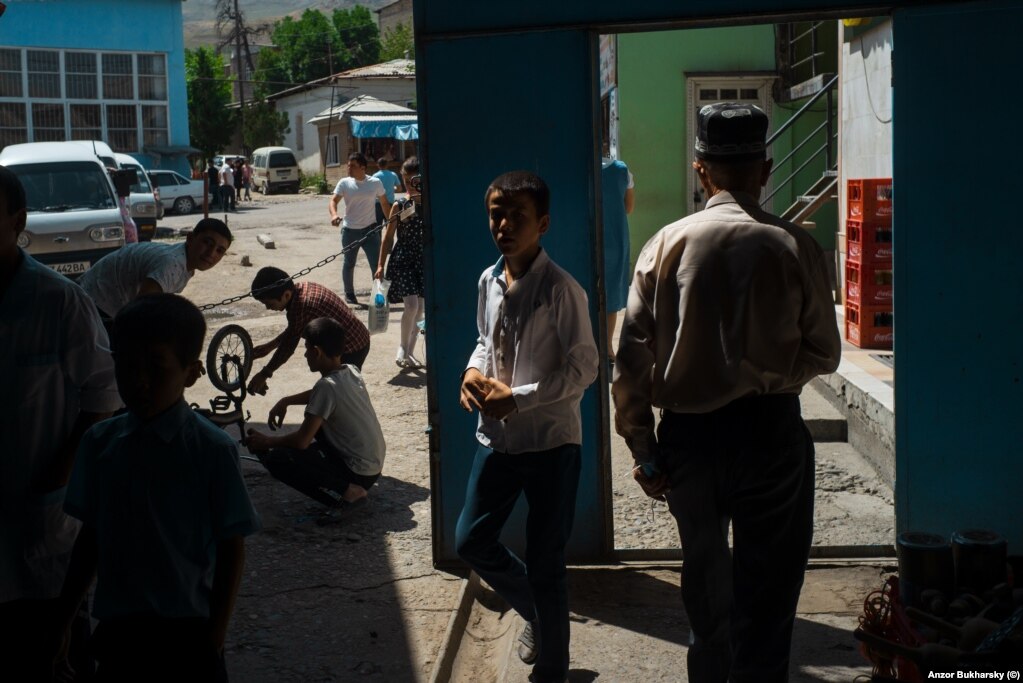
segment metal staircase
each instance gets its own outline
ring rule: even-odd
[[[812,227],[811,218],[821,208],[837,198],[838,175],[837,170],[837,114],[835,94],[837,90],[838,78],[836,74],[822,71],[820,64],[826,54],[822,47],[826,39],[821,33],[828,28],[824,22],[781,24],[776,27],[776,42],[781,80],[775,95],[778,100],[790,102],[808,97],[797,112],[768,138],[768,147],[809,114],[824,114],[823,121],[802,140],[795,144],[786,156],[776,161],[772,171],[771,189],[762,202],[766,207],[771,199],[783,191],[790,191],[801,175],[805,179],[804,171],[819,172],[820,176],[781,214],[783,218],[806,227]],[[824,105],[823,113],[814,106],[823,99]]]

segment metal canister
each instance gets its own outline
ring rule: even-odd
[[[945,537],[925,532],[907,531],[897,535],[897,553],[899,568],[899,592],[904,605],[911,606],[918,606],[921,592],[928,589],[937,589],[948,595],[952,593],[955,583],[955,572],[951,545]]]
[[[980,594],[998,584],[1007,581],[1007,540],[995,532],[979,529],[957,530],[952,535],[952,550],[955,568],[955,585],[958,590]]]

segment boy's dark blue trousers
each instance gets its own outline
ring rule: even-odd
[[[468,482],[466,500],[456,527],[456,548],[459,555],[527,621],[536,620],[539,654],[532,671],[536,681],[564,681],[567,675],[569,660],[569,621],[566,579],[565,548],[572,528],[581,463],[580,445],[570,444],[544,451],[513,454],[494,451],[482,445],[478,448]],[[499,541],[499,535],[521,493],[528,503],[525,563]]]
[[[668,474],[672,487],[666,499],[678,525],[683,552],[682,595],[691,630],[688,664],[689,680],[695,683],[781,683],[787,680],[792,630],[812,539],[815,464],[813,441],[801,417],[797,395],[768,395],[740,399],[708,414],[681,414],[664,411],[658,429],[659,467]],[[728,531],[731,522],[733,549],[729,552]]]

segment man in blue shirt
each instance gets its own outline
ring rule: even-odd
[[[389,169],[389,161],[385,158],[381,157],[377,161],[379,169],[373,176],[381,181],[385,191],[387,202],[392,205],[395,200],[395,192],[396,188],[401,188],[401,179],[397,174]],[[377,203],[376,208],[376,217],[378,223],[382,222],[385,217],[381,206]]]

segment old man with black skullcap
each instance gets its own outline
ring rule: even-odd
[[[767,114],[752,104],[716,103],[699,110],[693,167],[708,197],[705,209],[660,229],[639,254],[622,329],[613,385],[617,431],[625,438],[636,462],[634,477],[649,496],[666,500],[678,526],[683,550],[682,595],[691,629],[688,668],[690,682],[787,681],[792,629],[812,539],[814,484],[814,447],[800,414],[799,391],[815,375],[833,372],[839,364],[840,346],[831,287],[822,249],[804,229],[765,212],[758,203],[773,163],[766,157]],[[733,552],[729,552],[728,525],[732,524]],[[655,432],[653,408],[662,412]]]

